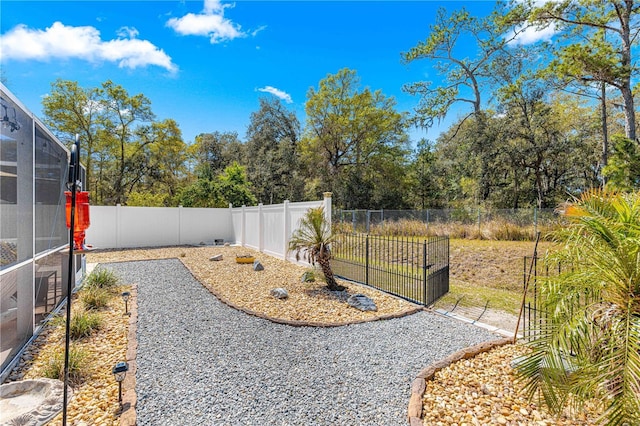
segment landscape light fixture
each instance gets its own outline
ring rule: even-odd
[[[125,315],[130,315],[130,312],[128,312],[128,301],[130,297],[130,292],[126,291],[121,295],[125,303]]]
[[[129,367],[126,362],[119,362],[113,367],[112,372],[115,379],[118,383],[119,390],[118,391],[118,401],[121,407],[122,405],[122,383],[124,380]]]

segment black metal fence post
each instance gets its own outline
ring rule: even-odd
[[[422,264],[423,274],[423,303],[426,307],[427,305],[427,278],[428,280],[427,273],[427,243],[425,239],[423,242],[423,260]]]
[[[369,236],[367,233],[366,237],[365,250],[365,284],[369,285]]]

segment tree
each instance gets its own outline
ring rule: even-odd
[[[250,184],[248,180],[245,167],[241,166],[235,162],[226,168],[222,174],[218,176],[217,180],[220,190],[221,204],[216,207],[225,207],[231,204],[236,206],[247,205],[255,205],[257,202],[256,198],[249,188]]]
[[[298,144],[300,137],[300,124],[294,113],[286,109],[278,99],[269,100],[261,97],[259,110],[251,114],[251,120],[247,130],[246,155],[245,163],[247,167],[248,177],[253,184],[255,193],[260,202],[272,204],[288,200],[292,201],[301,199],[304,187],[304,181],[300,173],[300,169],[298,153]]]
[[[632,141],[619,135],[614,135],[612,139],[613,151],[610,162],[603,171],[604,175],[608,178],[607,187],[611,188],[618,191],[626,191],[630,192],[640,190],[640,147]]]
[[[410,168],[411,172],[410,174],[412,182],[411,186],[415,188],[412,195],[414,196],[413,206],[423,210],[429,207],[435,207],[437,196],[437,192],[434,174],[434,167],[435,159],[433,143],[425,139],[420,139],[414,152],[414,158]]]
[[[543,6],[529,5],[525,13],[531,23],[540,27],[554,26],[557,31],[561,31],[573,43],[561,46],[558,52],[554,67],[559,73],[576,78],[584,82],[596,82],[615,87],[620,92],[625,116],[625,136],[632,140],[636,140],[635,105],[632,82],[638,71],[633,55],[633,46],[637,43],[640,32],[640,3],[633,0],[584,0],[580,1],[546,2]]]
[[[194,145],[197,167],[206,167],[214,174],[220,173],[235,161],[240,163],[244,161],[245,151],[245,147],[239,139],[237,132],[220,132],[216,131],[212,133],[203,133],[196,136]]]
[[[333,240],[329,223],[325,219],[325,215],[323,207],[316,208],[310,208],[301,219],[299,227],[295,230],[289,242],[288,251],[295,251],[297,260],[299,260],[302,252],[302,257],[313,265],[319,263],[325,279],[329,290],[334,291],[343,291],[345,287],[338,285],[334,277],[330,262],[332,256],[330,246]]]
[[[130,96],[124,88],[110,81],[103,82],[99,88],[83,89],[75,82],[58,80],[52,84],[52,92],[43,101],[45,121],[62,139],[73,140],[74,134],[81,134],[81,160],[87,168],[87,185],[97,203],[126,203],[129,193],[138,191],[142,193],[164,190],[168,194],[165,203],[171,204],[186,170],[184,166],[186,150],[178,125],[174,120],[155,121],[150,100],[141,94]]]
[[[237,206],[244,205],[256,205],[256,199],[250,189],[250,182],[247,180],[246,169],[235,161],[234,163],[227,167],[219,174],[214,176],[207,167],[202,169],[205,173],[199,175],[196,181],[182,189],[179,197],[182,205],[186,207],[215,207],[220,208],[227,207],[230,203]]]
[[[318,178],[322,183],[323,189],[334,192],[337,205],[350,205],[356,196],[360,200],[372,200],[369,189],[364,193],[353,192],[364,187],[372,188],[371,177],[375,175],[373,162],[384,162],[385,158],[395,160],[395,155],[403,155],[408,139],[405,130],[405,121],[403,115],[395,111],[395,99],[384,96],[379,90],[372,92],[367,88],[360,90],[359,81],[355,71],[343,68],[337,74],[329,75],[320,82],[318,90],[312,88],[308,91],[306,107],[307,119],[306,133],[302,143],[310,176]],[[366,203],[351,207],[364,208],[376,207]]]
[[[429,128],[437,121],[444,119],[454,105],[462,103],[471,106],[471,111],[458,122],[452,137],[468,119],[473,117],[476,128],[475,143],[470,147],[471,151],[480,161],[480,168],[474,178],[478,183],[480,200],[486,200],[489,195],[489,185],[488,178],[490,157],[487,153],[487,147],[492,144],[485,133],[485,125],[488,118],[484,112],[483,92],[493,85],[492,61],[499,53],[503,52],[508,44],[518,33],[508,37],[504,36],[498,12],[483,18],[474,17],[464,8],[449,14],[445,8],[440,8],[436,14],[435,23],[430,26],[429,36],[408,51],[401,54],[403,61],[407,63],[425,59],[431,61],[434,67],[443,78],[443,83],[436,85],[428,81],[415,82],[404,86],[403,90],[411,94],[421,96],[411,121],[416,125]],[[479,53],[474,57],[459,54],[460,43],[474,43]]]
[[[137,159],[139,163],[137,167],[132,168],[132,172],[137,170],[137,178],[130,181],[127,201],[127,205],[131,205],[130,195],[137,191],[153,195],[153,200],[162,199],[162,205],[167,206],[176,205],[176,198],[180,189],[188,178],[188,171],[186,166],[187,154],[187,147],[183,140],[182,135],[177,123],[170,118],[138,129],[137,136],[144,147]]]
[[[94,176],[94,157],[99,149],[98,130],[102,125],[102,99],[103,93],[100,88],[85,89],[80,87],[77,82],[59,79],[51,83],[51,92],[42,99],[45,125],[54,132],[59,139],[68,141],[69,146],[75,139],[75,134],[79,135],[81,142],[81,156],[80,160],[86,168],[86,176],[88,187],[96,188],[97,182]]]
[[[517,372],[526,382],[526,388],[531,398],[540,393],[551,410],[559,414],[569,403],[579,405],[591,398],[601,401],[604,408],[603,422],[611,425],[640,424],[640,226],[640,192],[625,194],[593,190],[583,194],[580,199],[565,206],[564,213],[570,224],[567,228],[555,233],[555,237],[562,246],[559,251],[551,255],[548,260],[569,265],[566,272],[541,283],[547,317],[528,346],[533,350],[517,363]]]

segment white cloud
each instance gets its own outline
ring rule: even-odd
[[[225,6],[221,4],[219,0],[204,0],[204,10],[203,10],[205,14],[222,13],[225,7],[232,7],[231,5],[227,5]]]
[[[533,44],[540,41],[550,41],[557,31],[555,26],[553,23],[548,26],[540,29],[533,26],[526,27],[525,25],[515,28],[515,32],[517,34],[510,44],[521,45],[526,45]]]
[[[279,89],[275,88],[271,86],[266,86],[262,88],[258,88],[257,90],[261,92],[269,93],[283,100],[287,103],[291,103],[293,102],[291,96],[287,93]]]
[[[210,42],[213,44],[246,36],[241,30],[240,26],[234,23],[230,20],[224,18],[224,9],[232,6],[228,5],[223,5],[217,0],[205,0],[203,12],[198,14],[189,13],[181,18],[172,18],[167,21],[166,25],[171,28],[179,34],[184,35],[206,36],[210,38]]]
[[[119,67],[133,69],[150,65],[155,65],[166,69],[171,72],[177,71],[177,67],[166,53],[148,41],[136,39],[138,32],[135,28],[122,28],[118,33],[118,39],[107,41],[102,41],[99,30],[90,26],[75,27],[71,26],[66,26],[60,22],[55,22],[52,26],[43,30],[31,29],[22,24],[13,28],[0,37],[0,50],[5,59],[48,61],[52,59],[82,59],[92,62],[108,61],[117,63]]]

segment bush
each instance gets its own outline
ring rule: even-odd
[[[112,297],[112,293],[108,290],[104,288],[98,287],[94,287],[90,286],[79,293],[79,298],[87,309],[98,309],[103,308],[107,306]]]
[[[95,287],[105,289],[112,289],[119,284],[119,279],[116,274],[112,272],[105,269],[96,269],[86,278],[85,283],[88,288]]]
[[[82,383],[85,378],[89,376],[89,353],[81,347],[71,344],[69,352],[69,362],[68,366],[69,380],[72,385],[78,385]],[[58,349],[56,352],[50,355],[49,359],[47,359],[41,373],[44,377],[53,379],[64,380],[64,349]]]
[[[96,313],[84,311],[81,311],[72,313],[70,324],[70,336],[73,340],[90,336],[95,331],[99,330],[102,325],[102,317]],[[66,327],[66,322],[65,317],[61,316],[56,316],[53,320],[53,325],[60,327]]]

